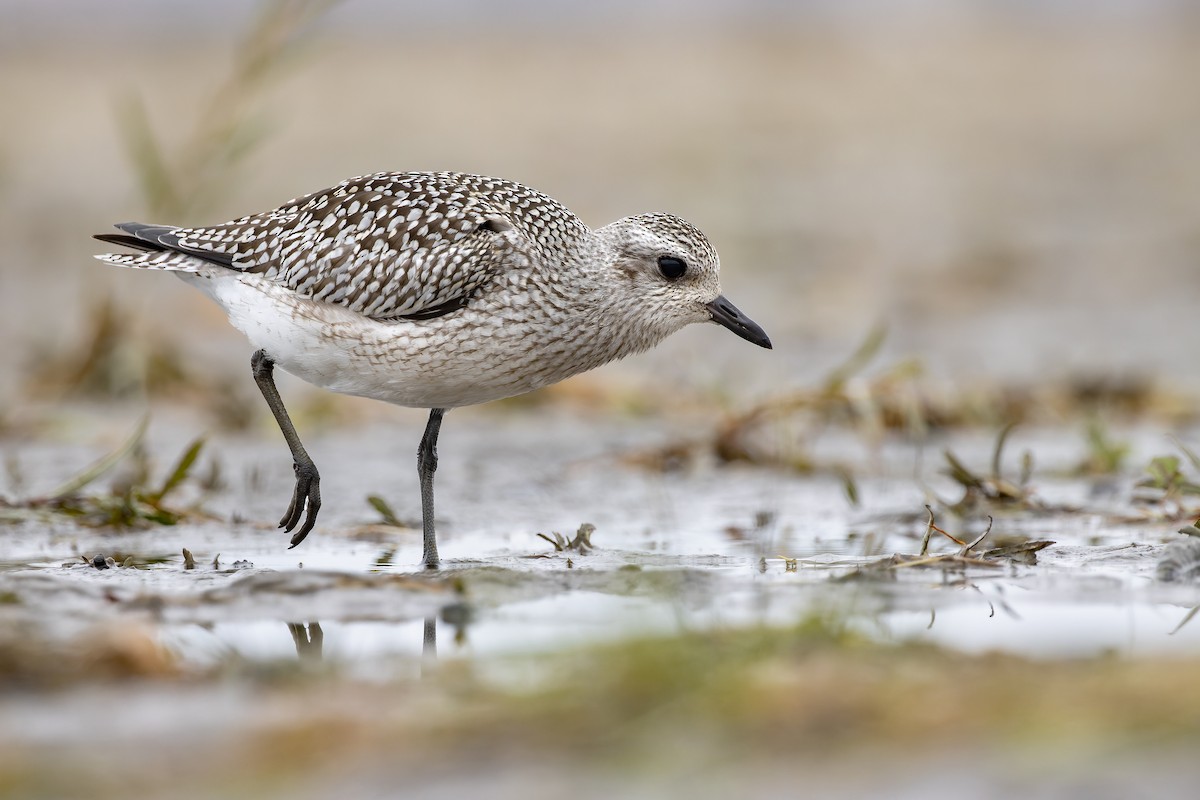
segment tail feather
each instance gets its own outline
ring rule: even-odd
[[[153,246],[154,249],[176,249],[180,247],[179,237],[175,233],[181,229],[176,226],[163,225],[134,222],[117,223],[115,227],[139,241]]]
[[[135,237],[119,234],[95,234],[93,238],[107,243],[143,251],[160,251],[162,248]]]
[[[151,269],[195,272],[201,269],[205,261],[232,268],[232,257],[194,249],[182,244],[177,233],[179,227],[132,222],[125,222],[114,225],[123,234],[96,234],[94,238],[107,243],[142,251],[142,254],[105,254],[95,256],[101,261],[121,266]]]
[[[100,254],[93,256],[99,260],[113,265],[143,269],[183,272],[200,272],[212,265],[207,265],[201,260],[183,253],[163,250],[135,254],[134,253]]]

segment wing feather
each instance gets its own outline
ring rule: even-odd
[[[297,198],[275,210],[210,227],[182,228],[127,223],[118,227],[154,251],[173,251],[241,271],[258,274],[313,299],[335,304],[376,319],[425,318],[460,309],[476,291],[498,274],[527,265],[532,258],[546,257],[538,240],[552,226],[557,239],[585,234],[587,229],[571,212],[543,194],[510,181],[455,173],[382,173],[346,181],[330,189]],[[116,261],[131,266],[130,259],[179,264],[158,252]]]

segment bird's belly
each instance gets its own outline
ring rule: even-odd
[[[584,360],[560,348],[544,346],[545,339],[534,335],[546,322],[519,323],[467,310],[434,320],[379,322],[337,306],[311,301],[259,277],[217,269],[196,273],[180,273],[180,277],[210,295],[226,312],[232,324],[283,369],[305,381],[336,392],[372,398],[402,406],[422,408],[449,408],[486,402],[531,391],[610,360],[602,356]]]

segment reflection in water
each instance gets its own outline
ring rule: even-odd
[[[969,653],[999,651],[1034,657],[1076,657],[1117,651],[1136,655],[1167,652],[1200,653],[1200,600],[1183,605],[1145,601],[1110,603],[1025,590],[1015,593],[1007,583],[960,580],[951,585],[964,590],[958,602],[934,604],[912,595],[918,587],[896,586],[874,591],[854,586],[854,594],[835,599],[827,586],[819,602],[783,583],[778,590],[713,601],[681,608],[671,597],[625,598],[585,591],[509,604],[481,616],[475,606],[453,601],[423,616],[364,622],[343,622],[335,615],[329,648],[324,647],[322,623],[287,623],[299,662],[315,664],[322,659],[353,670],[389,670],[412,677],[432,677],[445,659],[493,657],[498,654],[535,651],[633,636],[645,632],[668,634],[723,626],[790,625],[810,614],[883,643],[927,643]],[[233,651],[252,658],[279,658],[287,644],[272,636],[276,646],[264,649],[262,630],[254,625],[221,624],[212,632]],[[204,653],[195,642],[180,643],[186,657],[189,646]]]
[[[437,646],[437,627],[440,615],[441,621],[453,627],[455,644],[462,647],[466,642],[466,628],[475,616],[467,604],[455,603],[443,607],[436,613],[424,617],[422,651],[422,675],[436,664],[438,655]],[[302,623],[288,622],[286,626],[293,640],[299,661],[320,661],[324,658],[323,645],[323,631],[319,622]]]
[[[1167,635],[1173,636],[1176,634],[1186,626],[1200,610],[1200,606],[1193,606],[1181,620]]]
[[[453,603],[442,607],[438,613],[425,617],[423,630],[422,667],[422,674],[431,671],[437,660],[437,628],[439,615],[442,622],[452,626],[454,633],[454,643],[460,647],[466,643],[466,630],[468,625],[473,619],[473,613],[468,605],[461,603]]]
[[[437,619],[436,615],[429,615],[424,619],[423,642],[423,647],[422,651],[423,659],[423,664],[428,664],[436,661],[437,655],[436,632]]]
[[[321,661],[323,654],[323,632],[319,623],[313,622],[311,623],[286,623],[296,648],[298,658],[302,661]]]
[[[468,625],[474,621],[474,613],[471,607],[464,603],[452,603],[442,607],[440,614],[442,621],[452,626],[454,630],[454,640],[456,645],[461,646],[466,643],[466,632]]]

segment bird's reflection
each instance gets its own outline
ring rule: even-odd
[[[296,648],[298,658],[302,661],[321,661],[323,656],[323,632],[319,623],[315,622],[308,623],[286,623]]]
[[[422,677],[428,671],[433,669],[436,665],[437,657],[437,619],[436,615],[425,616],[423,630],[422,665]]]
[[[422,674],[424,675],[436,665],[438,655],[437,644],[437,630],[439,619],[443,623],[451,626],[454,632],[454,644],[461,647],[467,643],[467,627],[473,620],[473,610],[464,603],[453,603],[443,607],[436,613],[424,617],[422,649]],[[299,661],[320,661],[323,657],[323,632],[319,622],[290,622],[286,625],[295,645]]]

